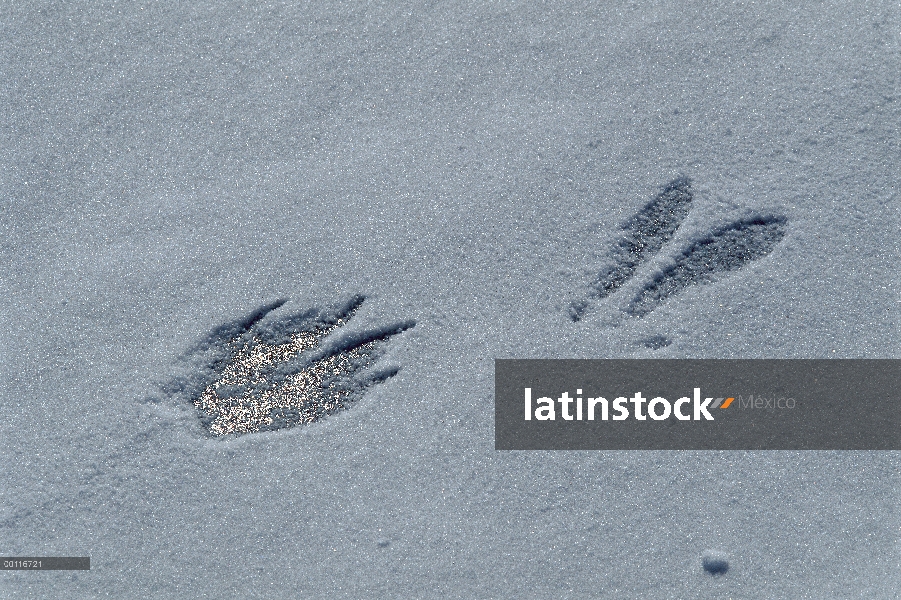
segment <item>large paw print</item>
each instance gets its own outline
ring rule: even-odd
[[[395,375],[399,369],[373,370],[389,339],[414,325],[410,320],[356,334],[342,334],[343,328],[353,317],[365,300],[361,295],[336,308],[316,310],[277,316],[276,312],[286,301],[279,301],[263,307],[239,322],[222,326],[189,354],[200,357],[201,381],[175,387],[189,390],[188,395],[199,413],[201,421],[211,435],[241,434],[286,428],[309,423],[348,407],[362,396],[366,389]]]

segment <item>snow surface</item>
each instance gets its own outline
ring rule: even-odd
[[[901,456],[896,452],[496,452],[493,447],[493,359],[512,357],[900,357],[899,228],[901,8],[897,2],[398,3],[44,2],[0,3],[0,382],[0,555],[91,556],[91,571],[0,572],[0,596],[7,598],[379,598],[896,598],[901,588]],[[381,363],[401,369],[350,409],[309,426],[224,440],[204,438],[193,409],[161,394],[161,385],[186,368],[179,357],[211,331],[281,297],[296,310],[332,305],[356,294],[367,296],[353,326],[362,329],[408,320],[417,325],[392,339]],[[772,252],[711,284],[690,286],[642,317],[625,313],[630,299],[683,249],[730,222],[758,214],[783,214],[787,232]],[[642,265],[617,294],[600,300],[575,324],[566,312],[607,266],[616,231],[666,184],[681,175],[693,182],[693,208],[660,256]],[[729,562],[725,574],[704,570],[711,557]]]

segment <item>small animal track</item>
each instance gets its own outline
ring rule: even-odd
[[[785,235],[785,217],[760,217],[753,219],[735,222],[712,233],[683,252],[672,266],[667,268],[639,292],[629,305],[627,312],[633,315],[645,315],[669,297],[690,285],[706,283],[715,280],[717,274],[739,269],[748,262],[766,256]]]
[[[623,311],[630,316],[645,316],[670,297],[689,286],[704,284],[717,280],[719,275],[742,268],[746,263],[768,255],[785,235],[787,219],[782,216],[759,216],[733,222],[714,230],[695,242],[676,257],[674,263],[666,268],[640,289]],[[611,251],[612,264],[601,273],[585,298],[572,303],[568,312],[572,321],[580,321],[593,302],[614,294],[635,275],[640,265],[657,255],[672,238],[689,212],[692,200],[691,182],[686,178],[682,177],[672,181],[649,203],[640,210],[622,229],[622,236]],[[649,340],[644,346],[655,349],[668,345]]]
[[[729,570],[730,566],[728,558],[724,553],[716,551],[706,551],[702,557],[702,564],[704,571],[713,576],[717,577],[726,574]]]
[[[663,335],[658,334],[639,341],[640,345],[646,348],[654,350],[660,349],[669,346],[672,342],[670,339]]]
[[[661,250],[664,244],[670,240],[689,211],[692,199],[690,183],[687,179],[681,178],[671,182],[627,224],[622,228],[624,236],[613,249],[613,266],[600,276],[594,286],[598,298],[604,298],[619,289],[623,283],[632,277],[640,264]]]
[[[262,307],[240,321],[222,326],[189,353],[195,360],[197,374],[170,383],[170,391],[189,398],[200,414],[201,421],[211,436],[218,436],[281,429],[309,423],[346,408],[361,397],[367,388],[394,376],[398,372],[397,368],[373,372],[373,368],[389,339],[414,325],[411,321],[351,335],[338,334],[363,304],[364,297],[356,296],[348,302],[333,309],[313,310],[281,316],[272,316],[287,301],[281,300]]]

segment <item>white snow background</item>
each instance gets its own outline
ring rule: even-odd
[[[901,587],[901,458],[897,452],[498,452],[493,449],[493,359],[511,357],[899,357],[899,174],[901,170],[901,8],[897,2],[418,2],[34,2],[0,3],[0,539],[5,556],[91,556],[91,571],[0,572],[3,598],[897,598]],[[225,440],[204,438],[192,407],[168,401],[159,387],[186,367],[178,357],[214,329],[280,297],[294,310],[331,305],[358,293],[368,297],[349,329],[413,319],[417,326],[391,339],[381,363],[401,370],[349,409],[309,426]],[[707,285],[688,288],[643,318],[623,316],[623,303],[679,249],[734,218],[760,212],[786,215],[787,235],[770,254]],[[693,181],[693,210],[659,259],[643,267],[622,294],[598,302],[581,323],[570,322],[565,310],[606,263],[616,228],[679,174]],[[714,577],[701,568],[705,551],[728,555],[729,572]],[[653,351],[640,342],[659,334],[671,344]]]

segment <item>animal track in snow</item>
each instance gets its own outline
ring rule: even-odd
[[[667,267],[650,282],[643,286],[624,311],[627,315],[643,317],[669,298],[688,286],[715,281],[722,274],[742,268],[748,262],[768,255],[784,236],[787,220],[781,216],[759,216],[732,222],[707,234],[682,252],[671,266]],[[692,199],[691,183],[687,178],[681,177],[671,182],[650,202],[622,227],[622,236],[611,251],[611,265],[602,271],[585,298],[571,304],[569,310],[571,320],[580,321],[593,301],[602,299],[613,294],[634,277],[640,266],[660,253],[675,234],[690,210]],[[652,343],[648,347],[655,349],[663,346]]]
[[[373,372],[373,367],[390,338],[415,325],[410,321],[350,335],[340,333],[364,302],[364,297],[357,296],[336,308],[274,316],[274,312],[284,304],[284,299],[262,307],[241,321],[220,327],[190,354],[202,356],[199,380],[181,380],[175,387],[179,390],[185,390],[201,416],[201,421],[211,435],[240,434],[286,428],[309,423],[346,408],[361,397],[367,388],[394,376],[398,372],[397,368]]]
[[[656,350],[669,346],[672,342],[668,337],[659,334],[639,340],[639,344],[649,349]]]
[[[673,265],[669,266],[650,283],[642,288],[626,309],[629,314],[642,316],[650,312],[670,296],[691,285],[714,281],[718,274],[740,269],[748,262],[766,256],[784,236],[786,219],[782,217],[758,217],[751,219],[738,221],[721,228],[696,242],[679,256]]]
[[[671,182],[649,203],[638,212],[622,229],[624,235],[613,249],[613,265],[599,277],[594,286],[598,298],[604,298],[614,292],[633,276],[639,265],[660,251],[664,244],[670,240],[689,211],[692,199],[691,185],[688,179],[680,178]]]

